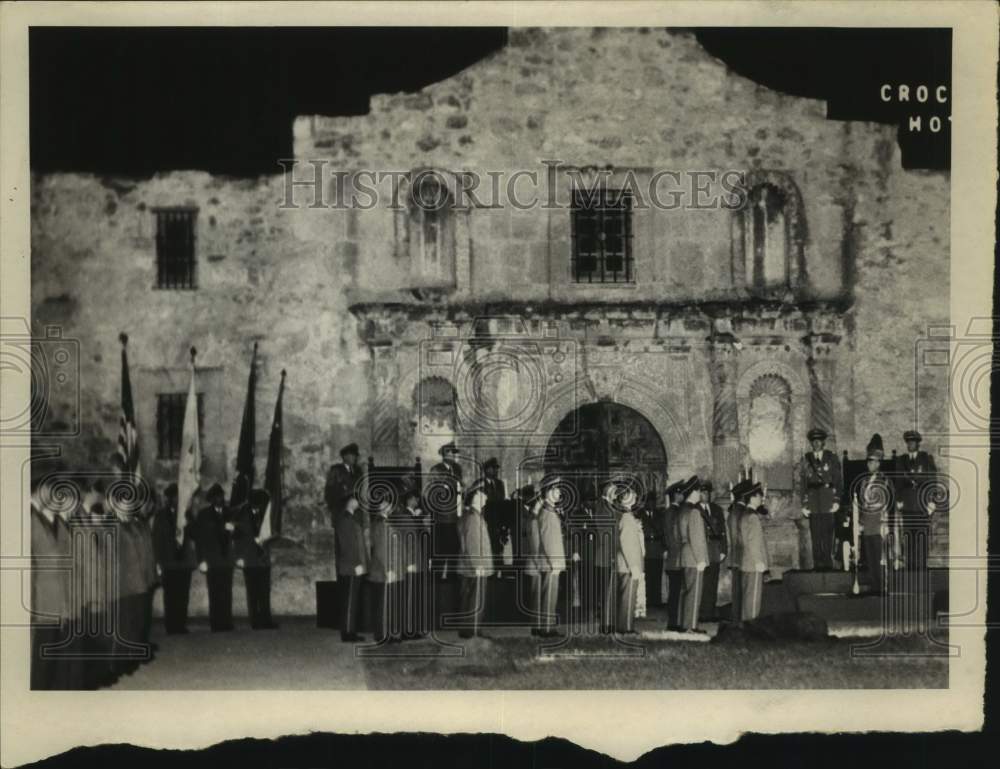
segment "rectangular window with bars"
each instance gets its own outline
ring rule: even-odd
[[[179,460],[182,443],[182,434],[187,395],[186,391],[181,393],[162,393],[157,395],[157,417],[156,421],[158,445],[158,459],[163,460]],[[203,393],[197,393],[197,408],[199,431],[199,438],[203,444],[204,426],[204,410]]]
[[[195,228],[197,208],[155,208],[156,225],[157,289],[196,289],[195,258]]]
[[[631,283],[634,279],[632,248],[632,194],[623,190],[600,188],[573,191],[572,221],[572,258],[573,280],[578,283]]]

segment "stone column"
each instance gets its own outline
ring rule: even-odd
[[[399,435],[397,411],[398,367],[395,345],[391,342],[371,344],[371,359],[374,396],[371,419],[372,437],[372,453],[377,465],[398,465]]]
[[[736,389],[737,367],[737,340],[730,330],[717,328],[708,339],[709,367],[712,384],[713,410],[712,415],[713,476],[720,483],[736,477],[741,457]]]

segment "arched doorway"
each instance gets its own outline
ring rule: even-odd
[[[644,492],[654,492],[659,503],[667,478],[667,454],[662,439],[648,419],[633,408],[610,401],[601,401],[581,406],[567,414],[549,439],[545,454],[544,464],[546,472],[558,472],[570,479],[582,498],[598,496],[606,478],[626,473],[639,481]]]

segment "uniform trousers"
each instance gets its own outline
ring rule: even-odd
[[[538,628],[544,631],[549,631],[555,628],[557,621],[556,613],[558,598],[558,591],[559,571],[544,571],[536,576],[532,575],[533,610],[536,614],[536,623]]]
[[[460,543],[457,524],[453,522],[435,522],[433,532],[433,548],[435,568],[439,570],[439,577],[453,577],[457,575],[456,570],[460,552]]]
[[[228,631],[233,629],[232,600],[233,568],[214,568],[210,567],[206,574],[206,578],[208,590],[210,627],[213,632]]]
[[[703,580],[702,595],[699,613],[702,620],[710,621],[715,619],[716,613],[716,606],[718,594],[718,585],[720,573],[720,562],[708,563],[703,574]]]
[[[487,587],[488,583],[486,577],[469,576],[461,576],[460,597],[461,635],[466,636],[481,635],[483,621],[486,613]]]
[[[743,572],[738,568],[730,568],[731,580],[731,595],[730,618],[732,622],[737,623],[742,621],[742,580]]]
[[[78,666],[71,655],[72,649],[61,645],[67,641],[70,631],[67,621],[54,625],[45,625],[34,622],[31,627],[31,654],[30,683],[31,689],[36,691],[78,689]]]
[[[617,615],[615,629],[618,633],[632,632],[634,628],[634,622],[639,582],[639,578],[633,576],[629,573],[618,573],[617,578]]]
[[[904,511],[900,517],[900,547],[904,568],[910,571],[922,571],[927,568],[930,534],[930,520],[926,513]]]
[[[691,567],[683,568],[684,580],[682,603],[682,612],[681,625],[686,630],[696,629],[698,625],[698,617],[701,601],[703,578],[702,570]]]
[[[595,615],[598,620],[601,632],[609,633],[613,631],[616,614],[617,592],[617,586],[616,573],[609,567],[596,567],[593,571],[593,586],[592,591],[594,598]]]
[[[662,587],[662,581],[663,561],[662,557],[658,558],[654,558],[646,557],[644,563],[645,571],[644,573],[646,593],[647,607],[661,606],[663,604]],[[646,548],[650,549],[654,546],[649,544]]]
[[[251,628],[257,629],[269,627],[273,622],[271,614],[271,569],[270,565],[255,567],[248,567],[243,570],[243,574],[246,592],[248,615]]]
[[[338,575],[337,581],[341,614],[341,639],[347,640],[358,632],[361,613],[360,592],[363,577],[355,575]]]
[[[133,671],[139,663],[148,660],[151,653],[143,638],[143,630],[145,610],[145,592],[121,596],[117,602],[117,610],[112,622],[116,622],[111,669],[112,675],[121,675]]]
[[[812,512],[809,518],[814,568],[818,570],[832,570],[833,564],[834,515],[830,513],[824,513]]]
[[[143,643],[149,643],[152,629],[153,619],[153,604],[156,587],[155,584],[148,589],[144,595],[142,634],[142,639]]]
[[[885,588],[883,577],[885,565],[882,563],[884,542],[882,536],[878,534],[872,535],[865,534],[861,536],[861,541],[870,591],[881,595]]]
[[[163,569],[162,577],[164,612],[164,622],[166,633],[171,634],[186,632],[191,580],[191,570],[184,568],[180,569]]]
[[[373,631],[375,640],[380,642],[388,640],[402,639],[403,635],[403,605],[404,583],[399,580],[391,582],[372,582],[373,606]]]
[[[684,571],[681,569],[667,569],[668,578],[667,617],[668,627],[674,628],[682,626],[681,616],[683,587],[684,587]]]
[[[763,572],[755,571],[749,571],[741,573],[741,620],[746,621],[755,619],[760,615],[763,586]]]
[[[429,578],[430,573],[426,571],[408,572],[405,577],[403,591],[403,615],[404,619],[403,636],[407,638],[413,638],[428,634],[430,625],[429,614],[431,604],[430,593],[432,586]]]

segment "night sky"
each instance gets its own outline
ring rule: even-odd
[[[172,169],[196,169],[239,177],[278,173],[276,160],[292,155],[291,119],[302,114],[348,115],[365,113],[371,93],[413,91],[454,74],[506,44],[507,32],[501,28],[35,28],[30,31],[30,132],[32,168],[37,171],[75,171],[142,177]],[[951,84],[951,30],[753,29],[699,29],[698,37],[707,50],[744,76],[784,92],[828,100],[830,117],[898,123],[912,115],[940,115],[945,126],[939,134],[900,132],[906,167],[947,168],[950,163],[949,105],[881,103],[878,88],[883,83],[936,86]]]

